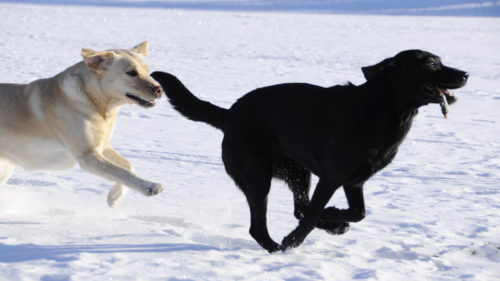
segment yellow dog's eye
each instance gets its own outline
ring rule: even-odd
[[[137,76],[138,75],[137,71],[134,70],[126,72],[126,74],[133,77],[133,76]]]

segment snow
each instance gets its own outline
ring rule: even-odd
[[[146,0],[131,8],[124,5],[54,5],[62,2],[46,0],[26,4],[0,3],[0,81],[22,83],[54,75],[80,60],[80,48],[108,49],[132,47],[145,40],[150,41],[150,56],[146,58],[152,69],[175,73],[195,94],[227,108],[240,96],[255,88],[278,83],[296,81],[327,86],[351,81],[356,84],[364,82],[360,67],[376,63],[405,49],[421,48],[440,55],[445,64],[469,71],[470,77],[468,86],[454,91],[459,100],[451,109],[449,121],[443,118],[438,105],[422,108],[395,161],[365,185],[367,217],[342,236],[332,236],[321,230],[313,231],[300,248],[271,255],[259,247],[249,235],[249,213],[245,198],[226,174],[220,158],[221,133],[207,125],[189,121],[173,110],[165,99],[151,110],[126,105],[121,111],[113,140],[114,147],[133,163],[138,175],[164,185],[164,192],[150,199],[131,191],[120,205],[112,209],[107,207],[106,194],[113,184],[75,168],[60,172],[32,172],[17,168],[8,182],[0,187],[0,280],[391,280],[495,280],[500,274],[500,113],[500,56],[500,19],[493,17],[445,17],[364,15],[266,10],[240,9],[168,9]],[[283,183],[275,181],[269,199],[268,223],[271,235],[278,242],[296,226],[291,193]],[[343,192],[338,192],[328,205],[346,206]],[[447,5],[462,5],[465,1],[443,1]]]
[[[298,11],[330,13],[369,14],[430,15],[492,16],[496,17],[500,16],[500,0],[407,0],[403,1],[397,0],[283,0],[108,0],[104,1],[94,0],[2,0],[1,2],[28,3],[39,3],[55,5],[62,5],[108,6],[129,7],[170,8],[176,8],[202,10],[272,11]]]

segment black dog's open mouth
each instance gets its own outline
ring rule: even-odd
[[[130,94],[126,94],[127,97],[135,101],[140,105],[146,107],[151,107],[155,105],[156,103],[156,101],[154,99],[150,100],[145,100],[134,95]]]
[[[446,99],[447,103],[450,104],[454,103],[457,99],[455,95],[451,92],[450,93],[449,88],[454,88],[452,87],[445,87],[433,85],[425,85],[423,88],[425,94],[430,97],[433,102],[438,103],[442,102],[442,96],[443,94]]]
[[[446,88],[441,86],[430,85],[426,85],[423,87],[424,93],[428,96],[429,96],[432,101],[433,102],[438,103],[440,104],[442,113],[445,118],[448,119],[449,115],[449,104],[453,103],[457,100],[455,95],[452,93]],[[452,86],[448,88],[457,88]]]

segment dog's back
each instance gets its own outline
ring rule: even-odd
[[[15,129],[17,126],[17,130],[21,129],[19,127],[18,120],[20,120],[22,124],[30,123],[34,112],[30,108],[30,95],[25,90],[27,85],[21,84],[0,84],[0,111],[3,115],[0,119],[0,130],[3,134],[0,134],[0,142],[1,144],[2,135],[9,134],[11,129]]]

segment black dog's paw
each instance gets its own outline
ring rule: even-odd
[[[271,240],[266,241],[262,241],[260,242],[256,239],[259,245],[269,253],[271,254],[274,253],[281,251],[282,249],[281,245]],[[255,237],[254,238],[255,240]]]
[[[283,250],[281,245],[280,245],[276,243],[271,244],[273,245],[269,245],[266,247],[265,248],[268,252],[268,253],[272,254]]]
[[[345,233],[349,230],[349,223],[345,222],[346,223],[340,223],[322,222],[320,221],[317,225],[316,227],[324,230],[328,233],[334,235],[341,235]]]
[[[285,237],[284,238],[280,247],[280,250],[283,251],[283,252],[288,250],[299,246],[303,241],[303,240],[298,239],[293,235],[289,235]]]
[[[289,249],[295,248],[302,244],[306,237],[314,228],[314,226],[303,224],[299,224],[299,226],[282,240],[281,247],[281,251],[285,251]]]

